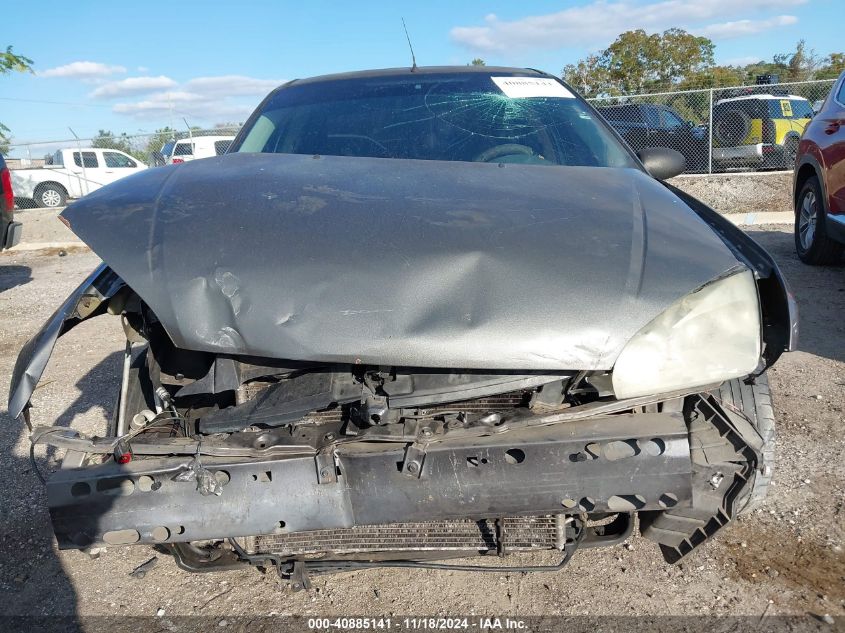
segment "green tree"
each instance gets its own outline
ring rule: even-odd
[[[130,136],[125,133],[115,134],[108,130],[100,129],[96,137],[92,138],[91,147],[118,150],[128,154],[144,163],[149,164],[153,153],[159,152],[164,143],[175,138],[188,137],[187,132],[182,132],[181,136],[169,127],[165,127],[146,137]]]
[[[149,136],[146,142],[139,151],[138,158],[148,164],[152,163],[151,159],[154,154],[159,152],[165,143],[176,138],[176,131],[168,126],[156,130],[153,134]]]
[[[33,60],[13,52],[13,47],[8,45],[5,52],[0,53],[0,75],[9,74],[13,72],[33,72],[32,66]],[[8,153],[10,144],[9,128],[0,122],[0,154],[5,155]]]
[[[804,39],[796,43],[794,52],[775,54],[770,61],[761,61],[743,66],[744,76],[741,83],[754,84],[758,75],[775,74],[779,76],[779,82],[805,81],[819,78],[817,71],[825,65],[813,49],[807,49]]]
[[[665,31],[660,39],[659,58],[656,67],[656,80],[661,88],[668,87],[681,81],[688,76],[698,73],[714,65],[714,54],[715,46],[712,41],[705,37],[694,36],[681,29],[673,28]]]
[[[562,77],[587,96],[608,96],[649,91],[671,90],[691,75],[702,72],[714,64],[714,44],[707,38],[692,35],[681,29],[673,28],[660,33],[649,34],[641,29],[624,32],[607,48],[598,55],[593,55],[565,67],[562,72]]]
[[[242,123],[228,122],[222,123],[217,123],[213,125],[212,132],[213,134],[226,135],[237,135],[243,125]]]
[[[127,153],[131,153],[132,149],[130,140],[125,132],[118,136],[107,130],[100,129],[97,135],[92,139],[91,146],[95,148],[112,149],[118,150]]]
[[[0,74],[7,74],[13,72],[33,72],[32,65],[34,61],[22,55],[15,54],[11,45],[6,47],[6,51],[0,54]]]
[[[821,79],[836,79],[845,69],[845,53],[831,53],[822,63],[816,74],[816,78]]]
[[[608,87],[611,93],[631,93],[642,92],[653,87],[653,77],[658,73],[657,66],[662,55],[660,34],[648,34],[642,29],[624,32],[601,54],[599,64],[607,74]]]
[[[790,54],[786,63],[787,69],[787,77],[789,81],[805,81],[814,79],[815,73],[821,64],[821,60],[813,49],[807,49],[805,40],[802,39],[797,43],[795,51]]]
[[[486,66],[486,62],[483,59],[479,58],[474,58],[469,65],[476,66]]]
[[[712,66],[707,68],[695,71],[685,77],[678,85],[679,90],[689,90],[737,86],[745,83],[745,72],[742,67],[734,66]]]
[[[600,63],[599,55],[591,55],[577,63],[566,65],[562,71],[562,78],[586,98],[601,96],[602,93],[606,91],[609,84],[607,71]]]

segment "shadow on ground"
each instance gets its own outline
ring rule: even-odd
[[[0,293],[12,288],[29,283],[32,279],[31,268],[27,266],[13,265],[0,266]]]
[[[0,423],[10,431],[3,433],[0,445],[2,470],[12,479],[0,495],[2,510],[0,515],[0,627],[5,631],[27,630],[45,616],[62,616],[61,630],[74,631],[79,629],[75,620],[67,618],[77,612],[77,594],[58,557],[47,507],[46,490],[38,479],[32,463],[20,450],[13,452],[14,438],[29,436],[23,422],[11,419],[5,411],[0,417]],[[48,457],[37,457],[34,462],[43,474],[48,470]]]
[[[55,426],[69,426],[75,417],[84,414],[93,409],[98,408],[109,412],[113,410],[115,403],[122,370],[121,363],[123,355],[121,352],[113,352],[89,370],[75,385],[79,391],[79,395],[62,413],[55,422]]]
[[[35,629],[52,621],[51,630],[76,631],[81,629],[74,615],[79,610],[76,592],[58,557],[47,507],[46,491],[37,474],[46,477],[59,467],[58,450],[48,446],[46,453],[37,450],[34,465],[30,458],[20,456],[21,449],[13,450],[15,444],[28,446],[28,431],[22,421],[11,419],[5,411],[0,417],[0,422],[7,431],[0,435],[0,462],[4,472],[15,474],[17,489],[11,490],[7,486],[0,495],[3,509],[0,526],[0,616],[21,616],[25,619],[0,618],[0,626],[4,630],[26,630],[32,625]],[[103,423],[107,421],[115,403],[115,384],[119,384],[121,353],[114,352],[98,363],[75,384],[80,394],[60,415],[56,421],[39,419],[35,409],[33,424],[69,426],[76,417],[98,409],[105,412]],[[49,596],[45,595],[44,587],[50,587]],[[52,620],[40,620],[47,615]],[[55,621],[51,616],[63,616]]]
[[[800,321],[799,350],[841,362],[845,360],[845,290],[845,265],[818,267],[806,265],[800,261],[795,251],[792,232],[749,230],[748,234],[772,254],[788,282],[798,304]]]

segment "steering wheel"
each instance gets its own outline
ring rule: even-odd
[[[492,147],[478,154],[474,159],[475,162],[489,162],[492,160],[503,156],[516,154],[532,156],[535,152],[528,146],[520,144],[504,144]]]
[[[389,157],[390,155],[388,148],[378,141],[368,136],[360,134],[343,133],[327,134],[327,138],[338,138],[358,140],[366,141],[379,148],[383,152],[385,157]]]

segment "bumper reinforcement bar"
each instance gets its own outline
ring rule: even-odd
[[[47,488],[49,508],[60,548],[79,548],[94,544],[171,543],[407,522],[545,514],[615,513],[666,509],[690,504],[692,497],[692,468],[688,430],[680,413],[639,413],[584,419],[534,428],[514,429],[497,434],[435,442],[425,446],[418,478],[403,473],[407,443],[351,442],[336,446],[332,454],[335,477],[331,483],[322,483],[313,455],[250,460],[202,456],[202,466],[223,484],[221,495],[201,495],[195,482],[174,479],[189,466],[185,457],[138,459],[122,466],[113,462],[95,466],[62,469],[49,478]]]

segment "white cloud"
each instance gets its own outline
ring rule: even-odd
[[[200,95],[183,91],[166,91],[153,94],[144,100],[128,103],[118,103],[112,108],[115,113],[134,114],[145,112],[168,112],[173,108],[174,110],[183,108],[187,104],[196,103],[205,99]]]
[[[115,74],[125,73],[127,70],[125,67],[117,65],[108,65],[100,62],[82,61],[77,61],[36,73],[42,77],[53,77],[87,79],[92,79],[106,77]]]
[[[211,123],[224,122],[233,119],[241,121],[254,110],[254,105],[249,105],[196,98],[184,98],[168,99],[168,94],[162,94],[142,101],[130,103],[121,103],[114,106],[113,111],[118,114],[130,115],[138,119],[149,120],[166,120],[170,115],[179,118],[186,117],[192,124],[204,122]]]
[[[208,96],[264,96],[272,90],[279,86],[282,82],[275,80],[267,80],[235,75],[228,76],[202,77],[189,80],[185,85],[188,90]]]
[[[795,19],[793,15],[770,19],[759,16],[761,12],[805,4],[808,0],[691,0],[664,0],[641,2],[630,0],[595,0],[590,3],[549,14],[532,16],[510,21],[501,20],[494,14],[486,15],[482,26],[455,26],[450,33],[452,40],[461,46],[480,53],[510,52],[528,49],[557,49],[569,46],[596,45],[597,41],[608,43],[620,33],[631,29],[640,28],[653,32],[676,26],[701,34],[709,27],[713,27],[714,38],[734,37],[729,28],[724,28],[727,23],[709,24],[712,20],[733,17],[743,18],[748,17],[767,24],[759,30],[783,26],[783,18]]]
[[[244,76],[231,75],[193,78],[176,87],[174,81],[174,90],[164,90],[153,92],[140,101],[118,103],[112,108],[115,113],[127,115],[146,120],[161,120],[171,116],[187,118],[192,124],[201,122],[214,123],[235,120],[241,121],[253,111],[259,99],[284,82],[277,80],[260,79]]]
[[[90,96],[96,98],[113,98],[139,94],[143,94],[165,89],[173,88],[177,86],[177,82],[170,78],[162,75],[157,77],[144,76],[138,77],[131,77],[124,79],[103,84],[91,92]]]
[[[761,20],[759,19],[746,19],[722,23],[711,24],[697,30],[697,34],[703,35],[712,39],[726,39],[751,35],[775,28],[794,24],[798,22],[797,17],[788,15],[783,15]]]

